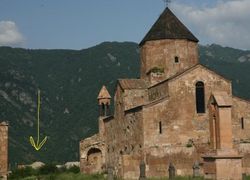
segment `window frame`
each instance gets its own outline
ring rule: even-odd
[[[197,81],[195,84],[195,97],[196,113],[198,114],[202,114],[206,113],[205,98],[205,83],[202,81]]]

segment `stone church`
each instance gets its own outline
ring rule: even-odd
[[[114,99],[114,115],[110,114],[111,96],[104,85],[97,98],[100,110],[99,123],[99,132],[93,136],[80,141],[80,164],[81,172],[88,173],[104,172],[111,168],[114,175],[127,179],[138,179],[140,175],[140,166],[144,164],[146,177],[164,177],[169,175],[168,168],[170,163],[174,165],[176,174],[181,176],[193,174],[193,164],[199,165],[200,174],[208,178],[221,179],[241,179],[243,173],[250,174],[250,102],[233,95],[231,81],[204,66],[199,63],[198,46],[198,40],[172,12],[169,8],[166,8],[140,43],[141,66],[139,79],[118,79]]]
[[[8,124],[5,122],[0,122],[0,179],[7,179],[8,169]]]

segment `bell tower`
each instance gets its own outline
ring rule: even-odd
[[[106,87],[103,85],[101,89],[97,98],[98,102],[99,110],[99,133],[102,134],[103,134],[105,130],[104,131],[104,127],[103,118],[104,118],[108,116],[110,116],[110,107],[111,97]]]
[[[101,89],[97,98],[98,99],[99,111],[99,116],[102,117],[109,116],[110,114],[110,107],[111,97],[108,91],[104,85],[103,85]]]
[[[141,53],[141,79],[147,80],[153,84],[169,78],[197,64],[198,62],[198,40],[187,28],[172,12],[167,6],[166,8],[157,20],[143,39],[139,44]]]

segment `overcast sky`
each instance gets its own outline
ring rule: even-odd
[[[29,48],[64,49],[81,49],[90,47],[98,44],[104,41],[128,41],[139,42],[147,32],[155,21],[159,16],[165,7],[163,0],[0,0],[0,46],[8,46]],[[208,44],[215,43],[236,48],[245,49],[250,49],[250,0],[172,0],[170,7],[175,14],[193,33],[200,41],[201,44]]]

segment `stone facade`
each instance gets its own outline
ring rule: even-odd
[[[7,179],[8,169],[8,124],[4,122],[0,123],[0,180],[2,176],[3,179]]]
[[[209,118],[210,140],[210,147],[212,151],[208,152],[203,156],[204,162],[204,170],[205,178],[222,179],[233,179],[238,180],[242,179],[242,157],[237,150],[233,147],[232,128],[232,98],[227,92],[223,91],[218,92],[214,91],[211,96],[208,103],[209,113]]]
[[[237,174],[246,173],[250,173],[250,102],[233,96],[231,81],[226,79],[207,68],[199,64],[198,52],[196,39],[167,8],[154,25],[141,44],[141,74],[140,79],[128,79],[118,80],[114,100],[114,116],[104,115],[109,113],[101,113],[99,119],[99,127],[101,127],[99,133],[92,137],[82,140],[80,144],[81,171],[86,173],[106,171],[108,168],[112,168],[115,175],[127,179],[138,179],[140,174],[140,166],[141,162],[145,162],[145,172],[147,177],[159,177],[168,176],[168,166],[171,162],[175,167],[177,175],[192,175],[194,162],[199,162],[202,175],[204,168],[204,155],[214,150],[211,145],[213,142],[211,126],[209,121],[210,117],[208,105],[211,95],[216,92],[222,92],[232,99],[230,112],[221,110],[224,122],[232,127],[227,131],[223,128],[221,128],[223,136],[221,144],[223,145],[231,142],[232,147],[236,153],[234,157],[239,157],[238,153],[243,156],[242,163],[243,167],[238,168]],[[241,166],[238,160],[228,158],[219,160],[206,164],[207,170],[216,171],[216,169],[223,168],[220,164],[229,164],[228,169],[233,168],[233,165]],[[110,96],[106,91],[101,90],[100,94],[107,94],[100,99],[98,95],[99,106],[101,104],[110,105]],[[162,24],[166,30],[166,35],[162,34],[158,37],[157,31]],[[88,153],[91,148],[97,148],[95,156]],[[89,159],[96,162],[89,167]],[[166,25],[164,18],[172,22]],[[178,26],[179,30],[172,25],[176,23]],[[224,175],[218,175],[219,179]],[[183,34],[174,34],[180,32]]]
[[[173,40],[168,39],[164,40],[154,41],[149,41],[145,43],[141,49],[141,78],[149,80],[149,76],[150,72],[153,68],[163,68],[164,73],[162,75],[162,79],[168,78],[193,66],[193,65],[198,63],[198,46],[196,42],[185,40]]]

